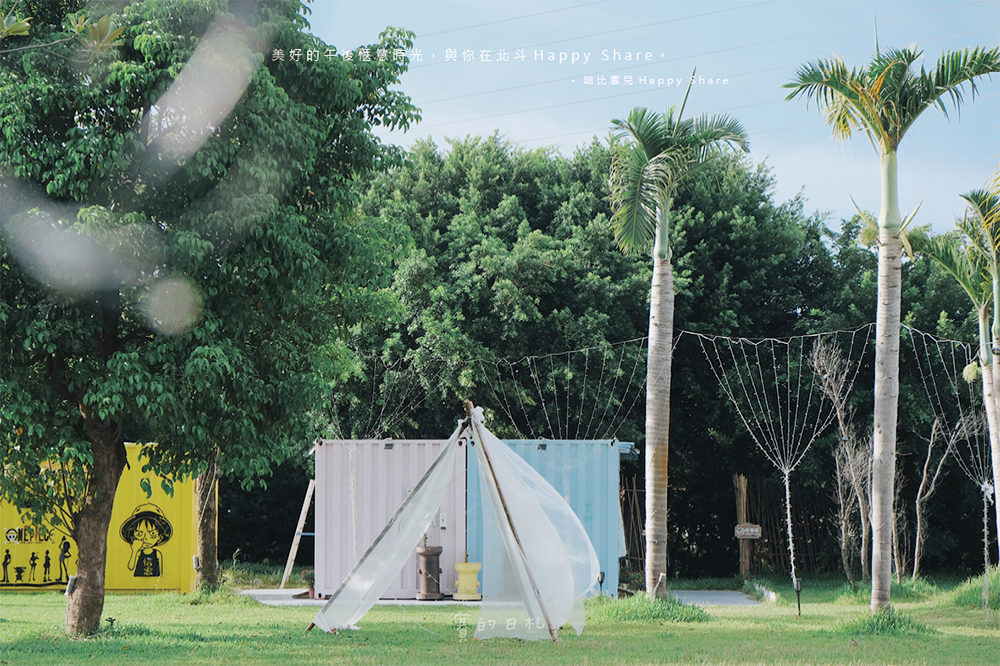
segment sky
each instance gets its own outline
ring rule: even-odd
[[[625,118],[635,106],[658,111],[680,104],[693,70],[697,71],[684,114],[728,114],[740,120],[750,136],[752,161],[772,167],[778,203],[803,193],[806,213],[824,212],[832,229],[854,214],[854,203],[877,214],[880,198],[879,159],[863,132],[846,141],[836,141],[816,106],[801,99],[786,102],[782,85],[792,80],[799,65],[839,55],[850,66],[866,66],[875,52],[876,33],[879,48],[918,46],[925,54],[917,64],[931,69],[942,52],[980,47],[995,48],[1000,42],[1000,4],[994,0],[956,2],[789,0],[720,2],[683,0],[550,0],[489,2],[467,0],[383,1],[373,3],[315,0],[309,5],[311,32],[342,52],[377,43],[386,26],[402,27],[416,34],[410,65],[399,86],[421,111],[422,121],[405,132],[382,133],[383,141],[407,147],[427,136],[444,149],[448,139],[499,133],[526,149],[549,147],[567,156],[594,139],[606,141],[614,118]],[[984,186],[1000,162],[1000,75],[980,81],[974,102],[967,84],[960,114],[949,103],[947,119],[938,109],[928,109],[909,130],[898,151],[900,211],[904,214],[921,205],[914,224],[931,224],[937,233],[950,229],[966,207],[958,195]]]

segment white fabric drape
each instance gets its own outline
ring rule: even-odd
[[[459,425],[431,467],[396,512],[338,589],[313,620],[314,625],[327,632],[340,630],[351,626],[367,613],[396,577],[419,542],[420,538],[428,529],[442,503],[454,473],[454,459],[460,449],[458,442],[465,428],[464,420]]]
[[[599,568],[597,555],[581,522],[563,498],[540,475],[482,424],[482,409],[475,408],[469,420],[461,422],[442,452],[338,589],[312,622],[326,632],[348,628],[366,614],[394,579],[433,520],[452,478],[459,439],[470,430],[479,464],[484,512],[483,598],[475,638],[507,637],[528,640],[555,639],[557,630],[567,623],[580,633],[584,625],[583,597],[596,591]]]
[[[482,425],[482,411],[478,407],[472,414],[473,438],[480,469],[484,520],[483,600],[475,634],[476,638],[508,637],[529,640],[556,638],[556,631],[567,622],[580,634],[584,625],[583,598],[596,590],[599,568],[598,558],[587,534],[575,513],[555,489],[521,458]]]

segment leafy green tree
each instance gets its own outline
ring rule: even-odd
[[[646,506],[646,590],[651,596],[667,570],[667,507],[671,366],[674,320],[674,279],[671,264],[670,211],[677,187],[690,170],[715,150],[727,146],[748,150],[747,134],[738,121],[725,115],[682,120],[683,103],[676,116],[674,107],[660,115],[641,108],[634,109],[626,120],[612,120],[617,139],[611,173],[613,212],[612,222],[616,243],[627,253],[648,251],[652,246],[653,270],[650,297],[645,439]],[[666,595],[666,586],[659,586]]]
[[[924,110],[934,105],[946,112],[942,97],[948,94],[957,109],[961,105],[963,85],[969,82],[973,97],[976,91],[975,79],[1000,71],[1000,47],[990,51],[978,49],[943,54],[932,71],[915,74],[910,67],[922,54],[914,49],[893,49],[877,53],[868,68],[851,69],[839,58],[816,61],[800,67],[793,82],[784,86],[792,90],[789,100],[801,95],[813,100],[824,110],[836,138],[849,138],[856,129],[865,131],[880,158],[882,195],[878,218],[879,240],[878,297],[876,344],[872,498],[873,527],[872,588],[871,610],[890,607],[890,577],[892,565],[892,525],[899,385],[899,343],[902,278],[903,221],[899,213],[897,178],[897,149],[904,135]]]
[[[38,520],[55,514],[54,525],[72,535],[79,548],[76,591],[67,598],[67,630],[82,635],[98,628],[103,606],[107,535],[115,492],[125,461],[125,438],[145,442],[143,470],[176,478],[197,474],[217,461],[223,473],[243,480],[263,475],[312,438],[315,413],[342,358],[332,335],[371,314],[391,262],[383,253],[385,242],[354,218],[357,177],[400,162],[401,153],[370,135],[372,125],[406,127],[418,115],[406,96],[390,89],[407,66],[405,61],[345,61],[309,33],[298,2],[237,3],[154,0],[125,6],[104,19],[38,13],[24,44],[49,46],[0,55],[0,194],[3,198],[0,245],[0,447],[4,468],[0,494]],[[412,34],[389,28],[378,46],[393,50],[411,47]],[[316,50],[319,59],[279,60],[270,49]],[[77,32],[79,25],[96,25],[95,34]]]
[[[622,256],[608,237],[607,172],[610,157],[607,148],[595,142],[566,159],[546,149],[526,151],[496,135],[450,141],[446,150],[421,140],[412,148],[407,165],[373,179],[362,205],[366,223],[404,222],[414,250],[402,261],[391,288],[401,306],[392,316],[354,327],[351,345],[362,369],[338,390],[330,414],[332,432],[345,436],[436,436],[451,426],[459,400],[469,397],[498,417],[494,427],[505,436],[558,435],[554,405],[542,403],[538,387],[547,393],[557,381],[563,406],[570,399],[573,413],[596,408],[601,355],[613,344],[642,337],[647,305],[642,285],[649,277],[640,260]],[[529,364],[524,358],[593,347],[588,374],[586,352],[556,364]],[[638,377],[622,376],[612,401],[621,400],[624,387],[642,384],[641,365]],[[640,435],[630,418],[618,430],[619,439],[632,439]],[[640,344],[629,345],[620,364],[631,371]],[[620,363],[617,356],[602,385],[605,397],[614,383],[608,379]],[[609,410],[626,412],[632,402]]]
[[[779,203],[773,200],[774,175],[765,167],[729,154],[703,166],[683,183],[676,194],[671,218],[676,292],[676,320],[685,322],[682,330],[712,335],[761,338],[811,333],[832,312],[844,278],[843,269],[819,217],[805,215],[802,197]],[[756,482],[779,480],[751,439],[711,371],[700,343],[692,336],[679,333],[672,361],[673,392],[671,408],[670,567],[672,576],[728,575],[736,564],[735,545],[719,527],[733,521],[732,474],[744,474]],[[822,482],[822,472],[809,469],[795,485]],[[846,329],[865,323],[862,317]]]

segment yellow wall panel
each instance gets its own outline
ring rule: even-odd
[[[108,551],[105,586],[107,591],[165,591],[190,592],[196,578],[192,557],[197,553],[195,482],[191,480],[175,484],[172,498],[163,491],[158,478],[143,475],[138,457],[141,446],[126,444],[129,466],[124,470],[117,490],[108,538]],[[77,548],[74,540],[52,530],[44,540],[36,530],[24,523],[18,509],[0,500],[0,534],[3,538],[0,555],[0,589],[29,591],[64,588],[68,579],[76,570]],[[150,478],[151,496],[147,497],[139,482],[144,478]]]

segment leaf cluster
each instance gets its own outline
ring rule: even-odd
[[[125,439],[146,442],[143,469],[176,478],[193,473],[219,455],[223,471],[239,479],[258,478],[312,440],[313,412],[322,401],[345,355],[335,336],[392,304],[384,292],[398,252],[410,242],[392,226],[356,217],[357,180],[399,161],[399,152],[381,145],[370,131],[375,124],[404,126],[419,117],[406,95],[389,89],[406,69],[406,63],[349,64],[338,57],[307,63],[270,62],[262,56],[267,44],[282,42],[331,48],[305,32],[298,1],[240,4],[183,0],[155,0],[128,5],[99,20],[68,6],[69,20],[46,14],[26,38],[29,49],[0,57],[0,284],[0,448],[5,468],[0,493],[17,504],[47,514],[65,507],[67,524],[93,486],[95,434],[119,447]],[[412,34],[392,28],[383,36],[390,48],[412,41]],[[222,111],[210,109],[231,86],[230,75],[243,82]]]

